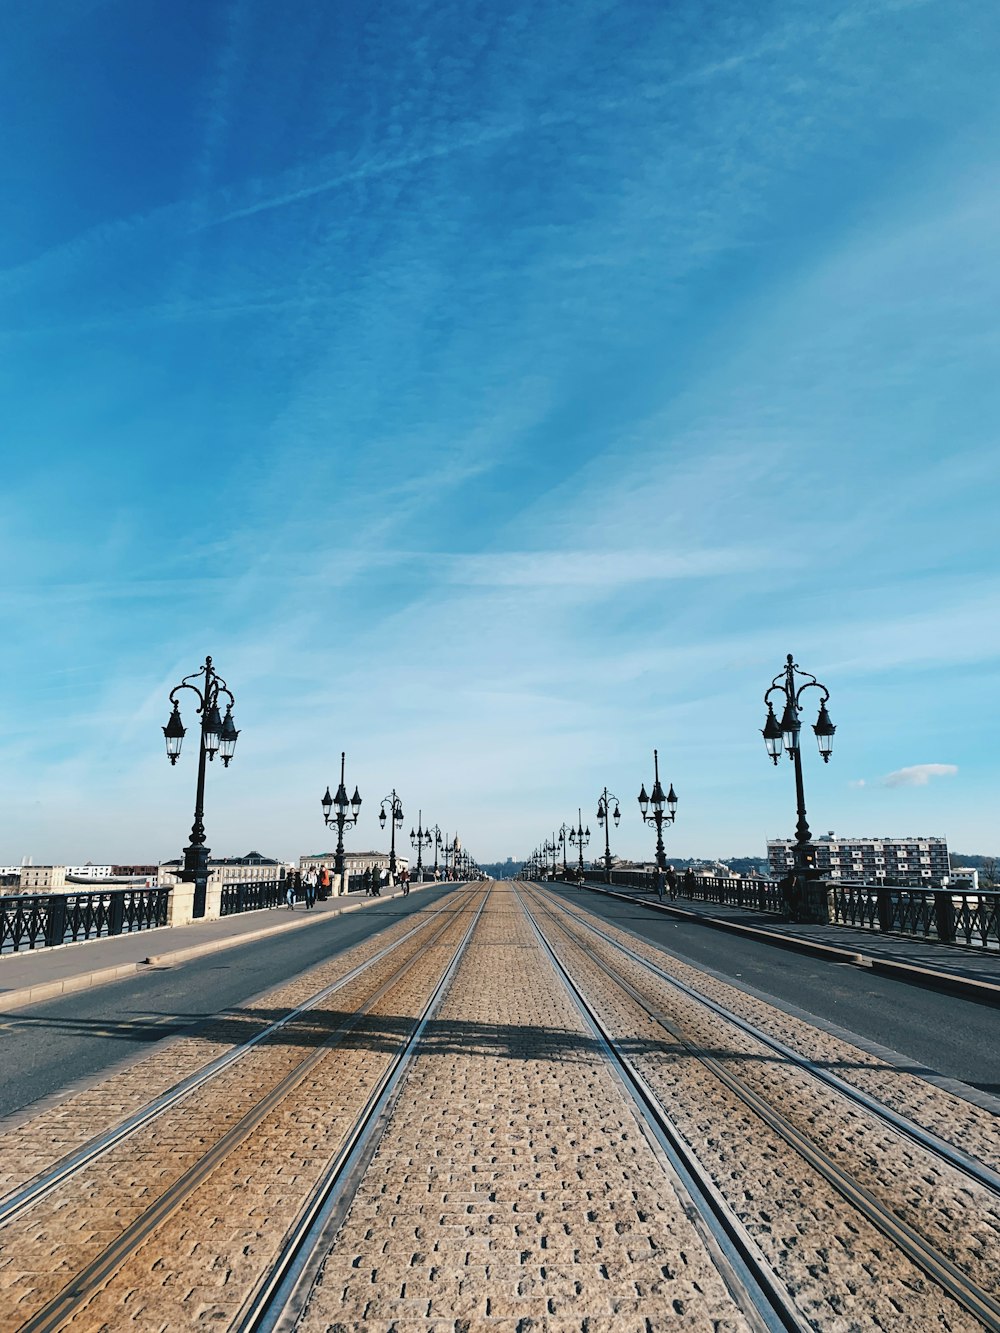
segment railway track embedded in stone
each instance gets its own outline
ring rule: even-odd
[[[1000,1217],[996,1172],[823,1069],[680,981],[557,897],[531,889],[531,916],[562,974],[622,1062],[639,1067],[640,1101],[652,1096],[654,1118],[664,1117],[686,1160],[698,1157],[687,1141],[698,1116],[689,1112],[687,1133],[677,1127],[665,1104],[683,1100],[684,1084],[691,1084],[687,1096],[717,1103],[716,1114],[725,1116],[724,1101],[706,1090],[705,1074],[806,1164],[813,1178],[821,1180],[982,1328],[1000,1329],[1000,1296],[988,1257],[995,1245]],[[771,1103],[761,1068],[780,1063],[782,1079],[807,1079],[837,1108],[831,1115],[854,1118],[853,1142],[840,1142],[819,1117]],[[944,1209],[936,1230],[904,1196],[905,1187],[888,1179],[894,1167],[886,1140],[906,1143],[907,1154],[899,1153],[899,1171],[935,1176],[934,1190]],[[643,1016],[644,1034],[657,1027],[671,1039],[673,1051],[658,1050],[656,1039],[636,1038],[634,1055],[627,1054],[628,1032],[640,1032],[640,1023],[629,1019],[627,1005]],[[687,1078],[671,1087],[661,1076],[668,1060],[683,1059]],[[967,1244],[953,1234],[956,1216],[964,1217],[970,1234]],[[737,1172],[721,1193],[739,1196],[738,1181],[752,1178]],[[754,1225],[756,1208],[737,1206],[735,1210],[747,1225]],[[880,1133],[862,1135],[856,1122],[874,1121]],[[735,1050],[725,1030],[740,1032],[741,1045]],[[694,1006],[707,1016],[704,1024],[691,1015]]]
[[[0,1273],[0,1296],[24,1333],[102,1326],[101,1303],[114,1302],[116,1283],[125,1306],[143,1298],[143,1269],[154,1273],[172,1246],[166,1234],[190,1208],[215,1210],[224,1220],[260,1164],[260,1148],[271,1155],[272,1182],[293,1162],[295,1189],[248,1230],[265,1238],[245,1249],[244,1270],[253,1277],[240,1288],[257,1293],[255,1311],[267,1308],[277,1287],[261,1278],[286,1262],[291,1235],[300,1253],[302,1217],[325,1216],[342,1180],[372,1135],[423,1024],[470,932],[468,912],[486,901],[481,890],[457,894],[419,923],[239,1045],[7,1196],[0,1212],[0,1244],[8,1259]],[[310,1124],[309,1149],[290,1139],[282,1163],[283,1123],[303,1113]],[[345,1079],[349,1086],[328,1127],[325,1118],[331,1093]],[[239,1315],[245,1328],[265,1327],[248,1308]],[[155,1238],[157,1255],[141,1258]]]

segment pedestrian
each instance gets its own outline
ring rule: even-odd
[[[379,873],[379,880],[375,892],[377,896],[381,896],[381,890],[383,887],[388,888],[390,880],[389,871],[387,867],[383,866]]]
[[[684,896],[690,899],[694,899],[695,881],[693,869],[689,866],[685,871],[683,882],[683,886]]]
[[[671,900],[675,899],[677,895],[677,876],[673,865],[670,865],[666,873],[666,882],[669,894]]]
[[[307,910],[313,908],[315,904],[317,895],[317,880],[315,874],[307,872],[304,881],[304,886],[305,898]]]
[[[400,883],[403,895],[403,896],[407,896],[409,892],[409,885],[410,879],[408,867],[404,867],[400,874]]]
[[[372,867],[366,866],[362,875],[362,885],[365,896],[371,896],[372,890]]]
[[[287,908],[294,911],[294,906],[296,894],[296,890],[293,871],[289,869],[286,875],[285,884],[285,897]]]
[[[662,868],[657,865],[654,878],[654,885],[657,896],[660,902],[662,902],[664,893],[665,874]]]
[[[315,891],[321,900],[325,901],[330,896],[331,882],[329,870],[327,866],[323,865],[318,874],[318,884],[315,888]]]

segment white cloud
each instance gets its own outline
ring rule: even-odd
[[[958,771],[957,765],[932,763],[904,767],[885,776],[882,780],[882,785],[888,787],[926,786],[932,777],[954,776]]]

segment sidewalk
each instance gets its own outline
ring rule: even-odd
[[[328,899],[309,910],[300,902],[292,912],[282,906],[210,920],[199,920],[183,926],[158,928],[0,957],[0,1013],[121,979],[150,966],[166,967],[268,936],[306,927],[315,922],[404,895],[398,890],[375,899],[354,895]],[[410,885],[414,891],[435,886],[428,883]]]
[[[899,979],[1000,1006],[1000,952],[939,943],[900,935],[888,935],[846,926],[791,923],[771,915],[707,902],[665,898],[661,905],[654,894],[620,887],[613,889],[590,880],[584,886],[587,890],[638,903],[660,912],[752,938],[780,947],[866,968]]]

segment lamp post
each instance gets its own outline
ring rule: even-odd
[[[662,874],[666,868],[665,852],[662,834],[663,823],[673,823],[676,815],[677,799],[672,784],[666,797],[660,782],[658,768],[658,751],[654,749],[654,784],[652,794],[648,796],[643,782],[638,799],[644,823],[655,823],[657,833],[656,856],[657,871]]]
[[[793,854],[793,872],[786,886],[786,905],[790,915],[796,920],[826,923],[829,918],[826,896],[811,894],[810,879],[815,875],[815,853],[806,816],[800,749],[800,703],[805,689],[816,688],[821,691],[819,715],[813,729],[824,764],[830,760],[835,729],[826,707],[830,691],[814,676],[801,670],[788,653],[784,669],[776,675],[764,696],[768,711],[762,734],[769,755],[776,767],[783,748],[793,762],[795,774],[797,809],[796,842]],[[771,700],[772,694],[784,699],[781,722],[777,720]],[[796,685],[796,675],[803,681]]]
[[[325,824],[329,827],[336,825],[338,833],[338,838],[335,859],[335,873],[338,877],[338,891],[343,890],[345,868],[343,834],[345,827],[353,827],[357,822],[362,801],[357,786],[352,798],[348,801],[344,779],[345,753],[342,751],[340,781],[336,795],[332,798],[328,786],[321,802]]]
[[[452,870],[453,878],[457,881],[459,877],[459,864],[461,849],[461,843],[459,837],[456,831],[452,846]]]
[[[451,847],[449,836],[446,834],[442,843],[444,863],[443,866],[443,878],[445,881],[449,880],[449,867]]]
[[[599,827],[603,827],[605,835],[605,850],[604,857],[606,882],[611,884],[611,856],[609,842],[609,826],[612,818],[617,829],[619,825],[621,816],[618,798],[605,787],[598,800],[597,817]],[[614,801],[614,809],[612,814],[610,807]]]
[[[429,848],[433,840],[431,831],[422,829],[422,811],[418,809],[418,823],[415,831],[411,827],[410,839],[411,845],[417,852],[416,870],[419,883],[423,882],[422,852],[425,847]]]
[[[205,845],[204,802],[206,758],[211,761],[219,753],[226,768],[232,758],[239,732],[235,727],[232,712],[235,699],[225,682],[214,670],[211,656],[207,656],[204,664],[198,671],[187,676],[170,691],[169,699],[173,706],[167,725],[163,727],[167,754],[172,766],[176,764],[186,730],[181,719],[177,694],[184,689],[191,690],[199,700],[197,710],[201,717],[199,758],[195,808],[190,843],[184,852],[184,865],[181,881],[194,883],[192,917],[204,918],[206,908],[209,850]],[[225,718],[220,717],[219,701],[221,694],[227,697]]]
[[[583,848],[589,844],[590,836],[589,825],[585,830],[582,824],[582,810],[578,806],[578,823],[575,829],[571,827],[570,834],[570,842],[578,848],[578,876],[581,881],[584,873]]]
[[[546,852],[550,854],[552,858],[551,871],[551,878],[554,883],[556,878],[557,870],[558,836],[554,831],[551,840],[547,840],[545,846]]]
[[[572,826],[563,822],[556,836],[561,847],[563,867],[563,878],[568,879],[567,847],[572,831]]]
[[[443,842],[443,836],[439,827],[436,824],[433,829],[428,831],[433,837],[435,853],[434,856],[434,876],[436,882],[438,878],[438,854]]]
[[[379,817],[380,826],[384,830],[387,818],[390,820],[391,832],[391,844],[389,870],[391,875],[395,876],[396,869],[395,834],[398,829],[402,829],[403,821],[403,812],[400,799],[394,789],[382,800]],[[390,809],[387,816],[387,805]]]

